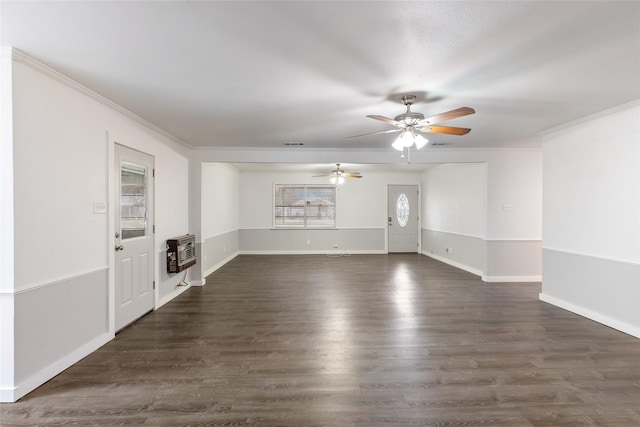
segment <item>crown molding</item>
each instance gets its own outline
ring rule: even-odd
[[[619,112],[635,107],[640,106],[640,98],[632,101],[592,114],[586,116],[542,131],[539,133],[543,137],[572,127],[578,125],[586,123]]]
[[[39,61],[18,49],[11,47],[2,47],[2,55],[9,55],[13,61],[22,63],[35,70],[40,72],[73,89],[108,107],[171,141],[189,149],[193,149],[192,145],[182,140],[174,135],[141,117],[94,91],[47,65]]]

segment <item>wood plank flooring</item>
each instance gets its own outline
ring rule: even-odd
[[[240,256],[207,278],[207,286],[191,289],[156,312],[151,313],[117,335],[113,341],[14,404],[0,404],[0,423],[4,426],[88,425],[206,426],[606,426],[640,426],[640,340],[537,300],[540,284],[487,284],[470,274],[417,254],[337,256]]]

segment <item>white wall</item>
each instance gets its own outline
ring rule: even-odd
[[[202,235],[204,239],[216,236],[239,229],[239,171],[231,165],[216,163],[204,163],[202,166],[202,214],[203,218],[202,225]]]
[[[487,282],[532,282],[541,280],[542,176],[542,163],[541,150],[496,150],[485,152],[484,163],[450,163],[434,167],[426,171],[423,175],[425,221],[423,225],[423,253],[481,276]],[[453,252],[446,252],[447,247]]]
[[[0,51],[0,402],[13,400],[14,368],[14,328],[14,296],[13,292],[14,274],[14,242],[13,171],[13,95],[11,50],[4,48]]]
[[[486,237],[487,218],[486,211],[487,177],[486,164],[463,163],[455,164],[450,163],[435,166],[423,172],[423,209],[424,215],[423,228],[437,231],[453,233],[482,238]]]
[[[110,201],[110,152],[115,141],[155,156],[156,178],[155,220],[156,228],[156,303],[177,293],[176,285],[181,278],[166,276],[164,262],[165,238],[188,232],[188,150],[134,116],[56,72],[19,53],[8,51],[13,58],[12,86],[13,94],[12,116],[13,140],[2,142],[13,146],[13,188],[2,187],[3,197],[14,200],[14,233],[15,275],[11,283],[2,282],[2,296],[15,310],[13,338],[2,337],[2,365],[14,373],[14,378],[0,378],[2,400],[12,400],[18,398],[100,346],[113,337],[113,312],[109,310],[109,296],[113,286],[109,275],[114,243],[111,214],[94,214],[94,202]],[[2,311],[2,324],[11,313]]]
[[[313,252],[334,250],[334,244],[339,243],[339,249],[361,252],[377,252],[382,253],[386,251],[387,209],[387,186],[391,184],[420,185],[420,174],[416,172],[396,173],[362,172],[364,177],[360,179],[348,179],[337,191],[337,230],[314,230],[304,235],[295,230],[273,230],[273,234],[263,232],[273,228],[273,191],[275,184],[328,184],[328,178],[312,178],[312,173],[293,172],[243,171],[240,176],[240,208],[241,250],[252,252],[281,252],[285,251],[304,252]],[[290,245],[286,248],[280,236],[291,236]],[[311,241],[309,245],[305,244],[307,240]],[[362,244],[368,241],[368,247]]]
[[[542,268],[541,251],[542,227],[542,150],[507,150],[494,153],[488,163],[487,175],[487,267],[485,280],[492,282],[508,282],[512,281],[537,282],[541,280]],[[509,204],[510,208],[504,206]]]
[[[239,232],[240,212],[239,208],[240,174],[238,170],[232,166],[227,164],[206,162],[201,164],[201,227],[200,264],[203,278],[237,255],[239,250]]]
[[[566,126],[551,132],[544,137],[544,216],[543,241],[544,267],[541,299],[547,301],[636,336],[640,335],[640,102],[634,102]]]
[[[422,175],[423,197],[423,222],[422,227],[423,253],[482,276],[486,270],[487,189],[487,165],[483,163],[459,163],[437,165],[426,170]]]

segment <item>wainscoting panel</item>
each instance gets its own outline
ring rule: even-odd
[[[33,288],[19,291],[14,294],[15,308],[15,376],[14,380],[18,394],[22,395],[48,380],[96,349],[108,341],[112,336],[109,332],[108,309],[108,268],[103,268],[95,271]]]
[[[200,247],[200,253],[198,262],[202,262],[203,278],[210,274],[235,257],[239,253],[240,234],[240,230],[234,230],[227,233],[206,238],[202,243]]]
[[[449,264],[480,276],[484,275],[486,264],[486,241],[480,237],[466,235],[433,230],[422,228],[422,253]]]
[[[310,229],[306,230],[294,229],[240,229],[240,253],[317,253],[338,252],[361,253],[386,253],[385,242],[386,228],[347,228],[343,229]]]
[[[488,282],[540,282],[542,278],[542,267],[541,240],[537,239],[515,239],[513,240],[487,240],[487,263],[486,276],[482,279]]]
[[[543,280],[540,298],[542,300],[634,336],[640,337],[640,265],[632,263],[551,249],[543,248]]]

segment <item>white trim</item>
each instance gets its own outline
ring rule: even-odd
[[[438,233],[442,233],[465,237],[479,239],[489,242],[541,242],[543,238],[491,238],[463,233],[442,230],[438,230],[429,228],[422,228],[422,230]]]
[[[37,71],[38,71],[54,79],[104,105],[120,113],[138,123],[180,145],[185,148],[193,149],[193,146],[184,141],[172,134],[108,99],[56,70],[33,58],[16,48],[10,48],[11,56],[14,61],[22,63]]]
[[[0,291],[0,295],[17,295],[34,291],[49,287],[58,285],[65,282],[77,279],[98,273],[103,272],[108,270],[108,266],[104,266],[94,270],[87,271],[71,276],[60,278],[50,282],[37,284],[26,287],[13,290],[6,290]]]
[[[275,251],[267,250],[261,250],[239,251],[239,255],[340,255],[363,254],[387,254],[387,251],[381,250],[358,250],[341,249],[337,250],[309,250],[305,251],[295,250],[279,250]]]
[[[224,259],[205,271],[203,274],[204,279],[205,278],[232,260],[240,254],[240,253],[241,252],[237,251],[236,252]]]
[[[607,326],[628,334],[638,338],[640,338],[640,328],[630,324],[618,320],[589,309],[543,293],[539,293],[539,300],[569,311]]]
[[[189,281],[189,284],[192,286],[201,287],[205,285],[206,283],[206,278],[201,279],[203,280],[195,280]]]
[[[542,242],[542,238],[486,238],[485,240],[488,242]]]
[[[286,226],[282,225],[284,226],[276,226],[273,228],[269,228],[269,230],[306,230],[304,231],[311,230],[339,230],[339,228],[335,227],[328,226],[326,227],[316,227],[318,226],[311,227],[299,226],[301,227],[290,226]]]
[[[161,307],[167,303],[171,301],[180,295],[192,286],[190,283],[186,286],[176,286],[176,287],[175,291],[160,298],[160,299],[154,309],[155,310],[159,309]]]
[[[290,152],[321,153],[333,153],[337,150],[344,152],[362,153],[362,148],[324,148],[316,147],[312,148],[308,147],[253,147],[213,146],[193,146],[193,151],[204,152],[214,151],[225,152],[231,151],[238,152]],[[529,147],[467,147],[463,148],[453,147],[438,147],[437,152],[528,152],[533,151],[540,152],[542,147],[534,146]],[[369,148],[368,152],[390,153],[389,148]],[[435,164],[442,164],[441,160],[427,163],[412,163],[413,165],[420,164],[428,165]],[[385,165],[389,163],[385,161],[379,161],[377,162],[366,162],[369,164],[376,164]],[[289,161],[285,158],[279,163],[300,163],[297,161]],[[230,163],[245,163],[243,162],[230,162],[211,160],[211,162]],[[263,163],[273,163],[270,160]],[[419,170],[415,172],[423,172],[423,170]],[[460,162],[467,163],[466,160]],[[322,164],[328,162],[318,162]],[[258,164],[263,162],[254,162]],[[207,159],[203,161],[209,162]]]
[[[62,357],[62,358],[50,364],[37,372],[20,384],[14,387],[9,387],[0,389],[0,402],[14,402],[48,381],[52,378],[90,354],[114,338],[113,333],[103,333],[89,342]]]
[[[608,257],[601,256],[588,254],[579,252],[570,251],[547,247],[543,246],[542,249],[544,251],[557,252],[555,253],[565,254],[589,258],[601,261],[612,262],[626,265],[630,265],[636,267],[640,267],[640,262],[636,262],[632,261],[616,259]]]
[[[640,99],[638,99],[633,101],[602,111],[565,123],[542,131],[539,134],[543,137],[569,128],[578,125],[590,122],[594,120],[614,114],[633,107],[640,106]]]
[[[217,234],[204,237],[202,241],[201,242],[203,243],[210,239],[219,237],[236,232],[238,232],[239,234],[240,229],[238,228],[236,229],[235,229]]]
[[[452,260],[426,251],[422,251],[422,254],[441,262],[445,263],[452,266],[463,270],[478,276],[483,277],[484,273],[480,270]]]
[[[115,253],[113,249],[115,245],[115,215],[118,214],[114,212],[116,203],[115,189],[119,186],[116,183],[115,166],[116,162],[115,149],[116,139],[114,134],[108,130],[105,130],[105,142],[107,153],[107,162],[106,187],[108,204],[107,217],[107,237],[106,235],[108,265],[109,269],[108,276],[108,317],[109,331],[115,335]]]
[[[467,234],[449,231],[439,230],[428,228],[422,228],[422,230],[430,231],[431,232],[448,234],[477,239],[486,240],[486,238],[481,236]]]
[[[298,230],[302,231],[315,230],[386,230],[388,227],[336,227],[326,228],[318,227],[314,228],[310,227],[309,228],[301,227],[283,227],[272,228],[274,227],[249,228],[241,228],[237,230],[242,231],[249,231],[272,230]]]
[[[483,274],[482,279],[483,281],[491,283],[506,283],[510,282],[519,283],[536,283],[542,281],[542,276],[537,275],[527,276],[484,276]]]

